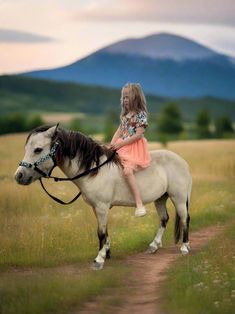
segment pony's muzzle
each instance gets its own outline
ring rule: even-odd
[[[34,177],[30,176],[26,176],[24,172],[20,170],[17,170],[15,174],[15,179],[17,183],[23,185],[27,185],[31,183],[32,182],[32,178]]]
[[[16,171],[15,177],[15,181],[16,179],[17,183],[20,183],[22,178],[23,178],[23,173],[19,171],[17,173]]]

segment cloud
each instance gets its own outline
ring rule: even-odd
[[[134,21],[155,22],[170,23],[168,22],[176,23],[199,24],[214,24],[231,26],[235,26],[235,0],[225,0],[221,1],[213,0],[176,0],[172,1],[158,0],[148,0],[144,1],[128,0],[101,0],[99,1],[94,1],[83,7],[78,10],[76,17],[78,19],[98,21],[109,21],[107,22],[116,21],[128,21],[132,22]]]
[[[36,36],[47,38],[61,38],[60,33],[63,33],[65,28],[67,24],[68,16],[68,11],[70,12],[67,6],[65,7],[59,4],[61,0],[51,0],[42,1],[28,0],[3,0],[5,1],[0,0],[0,29],[12,30],[16,30],[20,32],[30,33]],[[70,9],[72,12],[74,11]]]
[[[0,43],[28,43],[32,44],[35,43],[43,43],[54,42],[55,40],[53,38],[36,34],[14,30],[4,29],[0,29]]]

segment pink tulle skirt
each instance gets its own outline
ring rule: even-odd
[[[130,168],[136,171],[142,168],[145,168],[149,166],[151,161],[151,157],[147,146],[147,140],[143,137],[135,142],[128,145],[126,145],[117,150],[119,157],[124,168]],[[117,139],[116,143],[124,141],[121,137]]]

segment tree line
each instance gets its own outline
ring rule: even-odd
[[[22,132],[26,132],[31,130],[40,125],[44,124],[44,122],[42,118],[39,114],[30,115],[26,115],[22,113],[16,112],[0,116],[0,134],[15,133]]]
[[[233,137],[234,133],[233,125],[232,121],[228,115],[223,115],[213,119],[212,118],[209,111],[206,109],[202,109],[198,111],[198,112],[190,128],[188,128],[188,133],[192,134],[191,136],[199,139],[210,138],[216,138]],[[169,137],[174,136],[179,137],[184,133],[182,132],[187,132],[187,128],[185,123],[183,121],[181,113],[179,109],[176,104],[172,103],[166,105],[162,111],[156,119],[156,125],[157,131],[161,134],[168,135]]]
[[[232,121],[228,115],[223,115],[213,119],[208,110],[204,109],[199,110],[195,117],[194,121],[185,122],[179,108],[175,103],[167,103],[162,109],[158,115],[150,114],[149,119],[149,125],[146,131],[146,137],[150,140],[157,140],[163,143],[163,144],[170,140],[189,139],[200,139],[223,138],[233,138],[235,134]],[[111,111],[106,114],[104,133],[106,142],[110,141],[117,125],[113,125],[118,121],[114,111]]]
[[[234,137],[234,130],[231,118],[227,115],[222,115],[213,119],[210,113],[207,109],[200,109],[196,115],[194,121],[184,121],[179,107],[174,103],[167,103],[156,116],[152,112],[149,116],[149,125],[146,131],[146,137],[150,140],[165,143],[170,140],[187,139],[225,138],[230,138]],[[120,121],[118,112],[110,108],[99,122],[89,121],[90,117],[72,119],[65,127],[74,130],[80,131],[86,134],[91,135],[97,133],[104,133],[104,142],[109,142],[118,126]],[[39,114],[29,115],[18,112],[0,116],[0,134],[20,132],[27,132],[40,125],[45,124],[42,118]]]

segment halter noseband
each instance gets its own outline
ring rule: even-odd
[[[19,166],[22,166],[28,168],[32,168],[39,173],[44,177],[49,177],[52,171],[55,166],[55,155],[57,148],[59,144],[58,142],[55,142],[53,146],[51,148],[50,152],[46,155],[38,159],[36,162],[32,163],[27,162],[22,160],[19,164]],[[47,174],[37,167],[41,164],[47,160],[50,159],[52,159],[54,163],[53,167],[52,168],[48,174]]]

